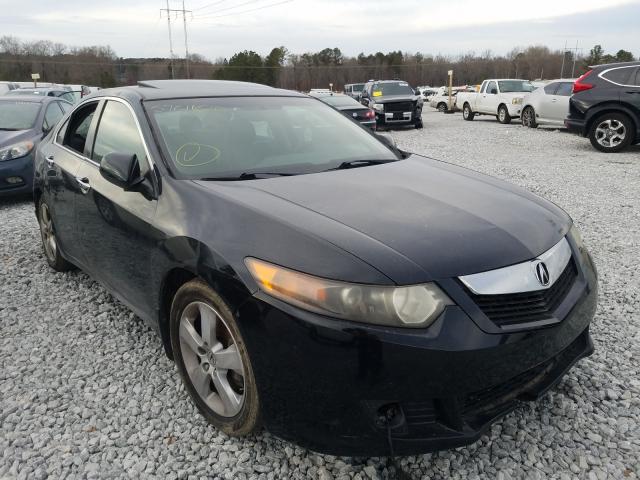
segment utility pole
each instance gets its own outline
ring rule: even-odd
[[[578,49],[578,40],[576,40],[576,45],[573,57],[572,75],[571,78],[575,78],[575,68],[577,55]]]
[[[174,79],[175,77],[174,72],[173,59],[174,55],[173,51],[172,38],[171,23],[170,19],[171,15],[171,10],[169,7],[169,0],[166,0],[166,9],[160,9],[161,15],[164,10],[167,14],[168,26],[169,37],[170,53],[170,62],[171,78]]]
[[[187,32],[186,13],[184,0],[182,2],[183,25],[184,27],[185,50],[186,75],[187,78],[190,78],[189,63],[189,54],[188,47]]]
[[[561,79],[564,78],[564,68],[566,53],[567,46],[567,42],[565,39],[565,45],[564,45],[562,61],[561,73],[560,77]]]
[[[188,41],[187,34],[186,13],[192,13],[191,9],[186,11],[184,1],[182,1],[182,9],[173,9],[169,7],[169,0],[166,0],[167,4],[166,8],[160,10],[162,16],[162,12],[166,12],[168,21],[169,34],[170,52],[171,57],[170,62],[172,78],[175,78],[174,73],[173,57],[174,57],[172,41],[171,24],[170,18],[172,13],[178,14],[181,13],[183,17],[184,34],[185,42],[185,57],[186,77],[190,78],[189,63]]]

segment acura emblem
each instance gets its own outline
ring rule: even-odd
[[[550,282],[550,278],[549,273],[547,267],[545,263],[541,261],[537,262],[534,267],[536,277],[539,282],[542,286],[548,286]]]
[[[355,118],[357,118],[358,114],[357,113],[353,113],[352,116]]]

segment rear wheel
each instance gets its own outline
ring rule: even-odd
[[[171,342],[177,367],[186,389],[199,410],[206,420],[227,434],[234,436],[246,435],[256,429],[259,423],[259,405],[256,385],[249,356],[231,310],[225,302],[211,287],[201,280],[196,279],[185,284],[177,291],[172,304],[170,316]]]
[[[442,102],[437,105],[437,110],[440,112],[445,112],[448,110],[447,105],[447,104]]]
[[[535,112],[533,107],[527,106],[523,111],[521,117],[521,122],[523,126],[530,128],[537,128],[538,126],[535,116]]]
[[[506,106],[504,105],[500,105],[498,109],[498,113],[497,117],[499,122],[503,124],[508,124],[510,123],[512,118],[511,117]]]
[[[620,113],[613,112],[603,114],[596,119],[591,126],[589,133],[589,138],[593,147],[600,151],[610,153],[616,153],[622,151],[633,142],[633,122],[625,115]]]
[[[38,219],[43,247],[44,254],[48,264],[55,270],[59,272],[68,271],[74,269],[74,265],[64,259],[61,254],[59,249],[52,217],[48,204],[41,198],[38,204]]]
[[[463,116],[464,120],[471,121],[475,118],[475,114],[471,109],[468,103],[465,103],[463,107]]]

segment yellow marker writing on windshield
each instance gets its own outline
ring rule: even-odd
[[[377,97],[382,96],[382,91],[373,91],[372,95],[373,97]]]

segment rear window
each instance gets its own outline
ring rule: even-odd
[[[337,107],[362,106],[359,102],[355,101],[352,97],[340,95],[338,96],[329,96],[319,97],[320,100],[330,105]]]
[[[613,83],[621,85],[625,85],[629,84],[630,76],[633,71],[633,67],[625,67],[621,68],[617,68],[604,72],[601,76],[607,80]]]
[[[564,82],[560,83],[556,92],[556,95],[561,96],[571,96],[572,94],[573,87],[573,83],[569,82]]]

